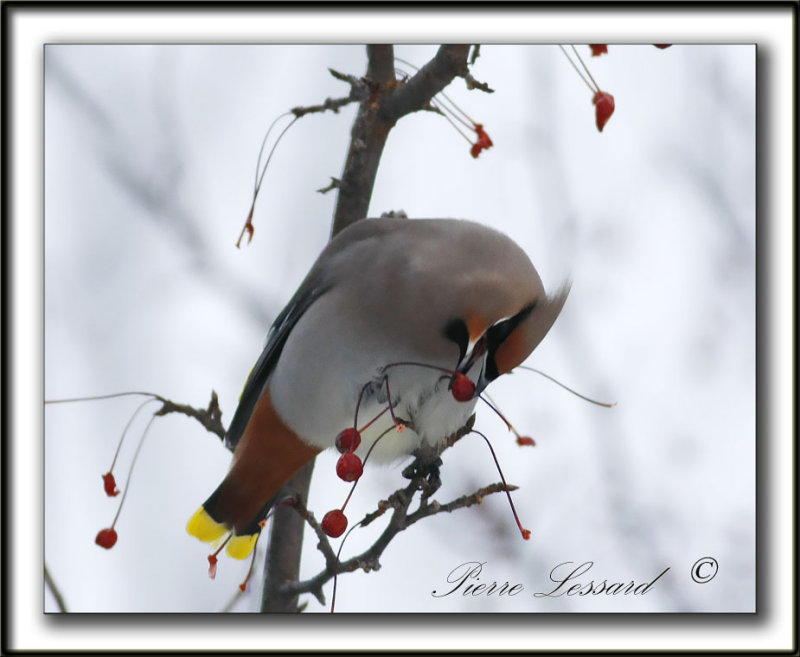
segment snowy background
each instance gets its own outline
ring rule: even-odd
[[[401,120],[388,139],[369,214],[402,209],[412,217],[456,217],[478,220],[508,233],[527,251],[549,290],[571,276],[573,291],[554,329],[527,362],[590,396],[619,404],[611,410],[589,405],[534,374],[521,371],[494,384],[489,392],[520,431],[537,439],[536,448],[521,448],[487,408],[479,409],[478,426],[491,437],[525,526],[534,532],[531,541],[521,541],[504,495],[491,496],[479,507],[429,519],[401,534],[384,553],[380,572],[347,574],[338,580],[337,612],[753,611],[755,607],[755,46],[610,46],[608,55],[592,59],[586,46],[578,48],[601,87],[616,96],[616,111],[602,134],[596,131],[591,95],[556,46],[484,46],[472,73],[497,93],[468,92],[458,79],[446,93],[487,130],[496,146],[474,161],[467,143],[439,116],[422,112]],[[256,207],[254,242],[239,251],[234,246],[250,205],[257,152],[268,123],[290,108],[349,93],[326,69],[361,75],[366,67],[361,46],[50,46],[45,51],[45,399],[142,390],[201,407],[216,389],[227,424],[270,325],[328,239],[335,196],[314,193],[341,172],[355,108],[303,118],[288,132],[274,156]],[[206,577],[206,547],[185,533],[186,520],[225,474],[230,458],[217,439],[187,417],[172,415],[154,422],[138,459],[112,551],[94,545],[96,531],[111,524],[119,499],[105,498],[101,484],[123,429],[140,399],[126,398],[45,407],[45,561],[71,611],[221,611],[235,595],[248,564],[221,559],[216,581]],[[446,501],[499,479],[485,445],[475,436],[445,453],[439,501]],[[670,568],[646,596],[533,597],[556,586],[547,577],[556,564],[595,562],[583,579],[645,582]],[[448,596],[434,599],[452,569],[467,561],[486,562],[481,582],[522,583],[524,592],[512,598]],[[357,519],[404,482],[400,466],[366,470],[347,516]],[[340,502],[347,488],[334,474],[335,455],[324,454],[317,461],[309,506],[319,516]],[[121,486],[148,414],[134,422],[115,471]],[[719,575],[703,586],[691,581],[691,565],[707,555],[719,561]],[[315,575],[324,562],[307,535],[301,575]],[[397,46],[396,55],[422,66],[436,48]],[[344,555],[358,553],[375,538],[377,527],[350,535]],[[255,611],[260,601],[257,585],[234,603],[234,611]],[[308,595],[308,612],[328,611]],[[53,597],[45,592],[44,610],[55,610]]]

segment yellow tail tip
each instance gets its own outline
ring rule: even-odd
[[[250,555],[257,541],[259,533],[239,536],[235,535],[231,537],[226,546],[226,551],[229,556],[238,559],[245,559]]]
[[[204,542],[212,542],[221,538],[228,530],[226,526],[213,520],[203,507],[200,507],[193,515],[188,522],[186,528],[189,534]]]

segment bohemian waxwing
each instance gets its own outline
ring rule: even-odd
[[[563,307],[569,286],[547,298],[538,273],[523,250],[507,236],[481,225],[463,220],[418,220],[385,218],[357,221],[331,240],[270,330],[265,347],[247,381],[226,436],[227,445],[235,449],[229,474],[188,523],[188,533],[210,543],[233,531],[226,549],[231,556],[244,559],[253,549],[261,524],[281,487],[319,451],[334,446],[337,435],[346,428],[367,423],[391,404],[395,417],[407,426],[383,436],[371,453],[370,461],[387,462],[412,453],[424,442],[435,449],[467,422],[484,387],[523,362],[545,336]],[[394,420],[386,413],[361,434],[360,458]],[[468,401],[457,401],[449,388],[454,370],[467,375],[476,387]]]

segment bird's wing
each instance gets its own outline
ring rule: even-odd
[[[265,347],[250,374],[240,397],[239,403],[225,437],[225,444],[231,451],[235,448],[242,436],[265,385],[279,358],[287,339],[297,322],[315,301],[327,291],[328,287],[323,286],[309,276],[278,316],[270,329]]]
[[[225,438],[225,444],[231,450],[235,448],[242,436],[264,387],[278,360],[291,331],[303,315],[319,298],[333,287],[338,276],[336,271],[356,266],[346,258],[349,251],[361,244],[380,239],[385,233],[408,226],[410,222],[406,219],[384,218],[357,221],[332,239],[326,247],[290,301],[277,317],[270,330],[264,350],[249,376]]]

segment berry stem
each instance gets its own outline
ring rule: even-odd
[[[337,564],[337,568],[333,578],[333,587],[331,599],[331,606],[330,613],[334,613],[337,587],[338,573],[338,566],[341,562],[340,556],[345,542],[352,531],[360,525],[361,521],[355,524],[347,531],[340,544],[336,554]]]
[[[362,462],[362,466],[366,466],[367,461],[375,446],[382,438],[392,431],[396,427],[388,427],[385,431],[380,434],[372,444],[368,450]],[[340,510],[344,511],[360,479],[360,478],[354,482]]]
[[[443,105],[435,104],[432,103],[432,106],[440,111],[442,115],[451,125],[470,145],[472,142],[471,138],[461,130],[457,124],[452,119],[456,119],[464,125],[471,127],[471,126],[451,112],[448,113]]]
[[[484,393],[480,395],[479,394],[479,398],[493,410],[506,425],[508,429],[514,433],[519,438],[519,434],[510,422],[498,408],[490,400],[487,395]]]
[[[254,190],[253,204],[254,204],[261,187],[268,167],[278,145],[286,133],[298,119],[299,117],[295,116],[291,122],[283,129],[277,138],[275,143],[270,151]],[[280,116],[285,116],[292,113],[288,112]],[[259,155],[259,162],[260,164],[261,153]]]
[[[253,197],[247,218],[236,244],[238,249],[246,232],[249,234],[248,244],[252,238],[253,230],[252,219],[255,205],[262,183],[270,162],[275,152],[278,145],[286,133],[299,118],[297,115],[293,120],[281,131],[270,151],[260,175],[258,171],[265,144],[270,132],[275,124],[279,119],[292,113],[288,112],[279,116],[270,126],[262,143],[257,162],[256,175],[256,180]]]
[[[457,112],[470,122],[470,127],[474,126],[477,123],[447,95],[442,90],[435,96],[440,96],[446,100],[454,107]],[[399,57],[395,57],[395,60],[410,67],[418,72],[420,69],[413,64]],[[451,113],[453,113],[451,109]]]
[[[597,84],[588,68],[576,49],[574,45],[570,45],[573,51],[592,82],[595,86],[596,91],[600,91],[599,85]]]
[[[357,429],[358,423],[358,415],[363,396],[366,390],[372,383],[371,381],[365,384],[362,387],[356,406],[354,417],[353,427],[360,432],[362,432],[376,421],[388,410],[391,414],[395,426],[397,426],[399,423],[394,414],[389,387],[388,375],[384,375],[381,385],[386,385],[387,399],[387,406],[363,427],[359,430]]]
[[[253,573],[254,572],[255,560],[257,553],[258,538],[260,538],[260,532],[259,536],[256,540],[256,545],[254,546],[250,564],[247,574],[243,582],[239,586],[240,591],[245,592],[247,588],[247,584]]]
[[[256,168],[254,186],[254,196],[258,194],[261,182],[263,179],[263,172],[259,177],[259,173],[261,169],[261,162],[268,138],[276,124],[284,117],[291,115],[291,112],[285,112],[274,119],[270,125],[262,141],[257,161]]]
[[[387,374],[384,377],[385,388],[386,386],[387,400],[388,408],[390,412],[393,422],[396,428],[404,425],[398,421],[394,413],[393,405],[392,403],[389,385],[389,379]]]
[[[125,437],[130,427],[140,411],[144,406],[153,401],[157,401],[154,399],[148,399],[141,403],[136,409],[130,418],[123,431],[118,443],[109,471],[112,472],[115,466],[116,461],[118,457]]]
[[[371,420],[360,429],[358,431],[362,433],[381,417],[389,410],[388,406],[381,411]]]
[[[153,415],[146,426],[135,452],[130,466],[128,472],[125,486],[120,503],[110,529],[113,529],[118,519],[124,503],[126,499],[130,484],[133,471],[145,439],[152,424],[156,418],[156,415]]]
[[[358,423],[358,415],[363,396],[366,390],[372,384],[372,380],[362,386],[357,402],[355,410],[354,417],[353,427],[357,429]],[[373,421],[378,418],[377,417],[373,419]]]
[[[222,550],[230,540],[234,534],[229,531],[224,541],[220,545],[210,556],[216,558],[217,556]]]
[[[559,47],[569,62],[593,94],[600,89],[595,90],[592,86],[577,66],[572,60],[563,46],[559,44]]]
[[[516,510],[507,484],[495,452],[488,438],[484,434],[472,428],[471,432],[476,434],[482,437],[489,448],[505,489],[513,515],[523,538],[527,541],[530,537],[530,531],[524,528],[523,528]]]
[[[605,403],[590,398],[578,392],[562,383],[553,377],[540,370],[529,366],[519,365],[518,367],[521,369],[527,370],[538,374],[554,383],[574,395],[586,401],[596,405],[608,408],[612,408],[616,406],[616,402],[612,403]]]
[[[87,401],[92,401],[103,400],[128,396],[146,396],[154,400],[161,399],[153,393],[134,391],[130,391],[128,392],[114,393],[94,396],[90,396],[71,398],[66,398],[51,400],[44,400],[45,405],[65,403],[69,403]]]

